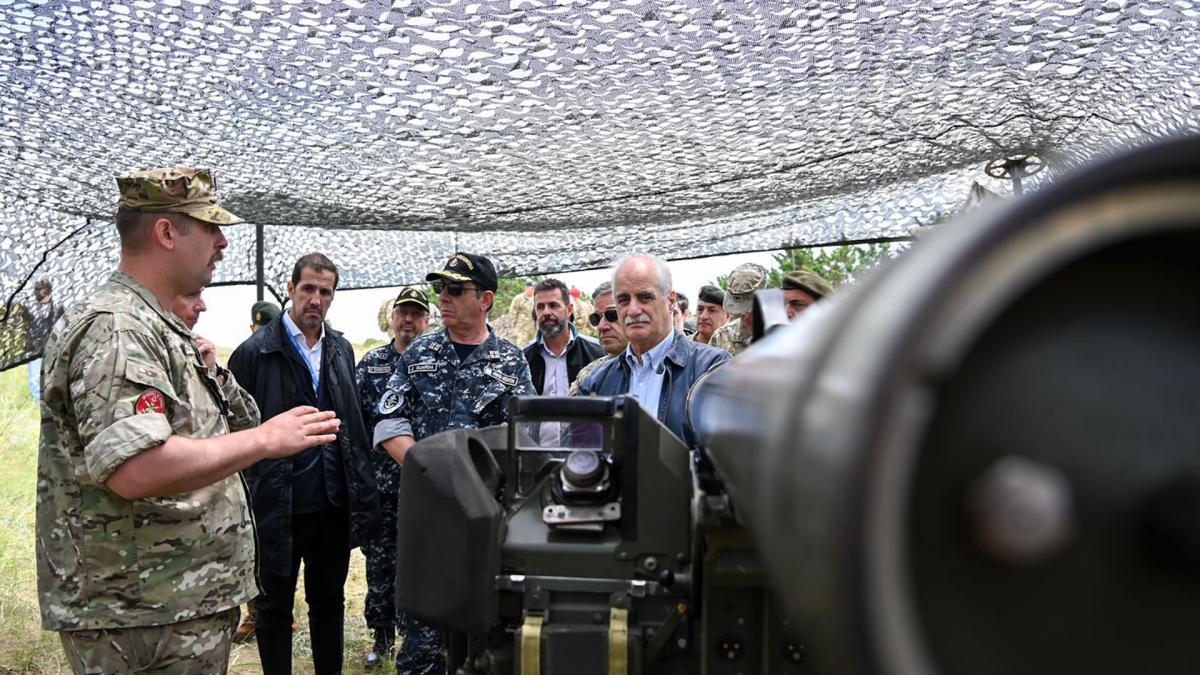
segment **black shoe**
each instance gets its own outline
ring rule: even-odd
[[[364,667],[368,669],[376,668],[381,666],[392,658],[392,649],[395,637],[394,632],[394,628],[379,628],[375,629],[375,640],[374,645],[371,650],[364,659]]]

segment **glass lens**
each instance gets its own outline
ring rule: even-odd
[[[436,294],[440,294],[444,288],[451,296],[460,296],[464,290],[463,284],[453,283],[447,283],[440,281],[430,282]]]

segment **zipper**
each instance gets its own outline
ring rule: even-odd
[[[256,588],[259,596],[263,593],[261,579],[261,559],[259,553],[261,546],[254,510],[252,496],[246,479],[243,472],[239,470],[238,475],[244,492],[251,523],[255,547],[254,554],[254,576]]]

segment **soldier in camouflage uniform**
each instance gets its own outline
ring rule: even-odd
[[[571,294],[572,300],[574,307],[574,324],[581,335],[586,335],[594,338],[598,337],[595,327],[590,324],[588,318],[595,310],[593,304],[583,297],[577,288],[571,287]]]
[[[367,625],[375,634],[374,646],[363,661],[366,668],[379,667],[390,655],[397,629],[403,631],[407,619],[395,610],[396,521],[400,471],[399,465],[387,452],[373,452],[382,513],[382,529],[378,537],[364,543],[362,548],[366,561],[367,594],[365,599],[364,614]],[[415,288],[404,288],[394,300],[390,323],[392,342],[372,350],[363,356],[356,368],[355,377],[360,395],[362,414],[368,430],[373,430],[378,419],[377,408],[385,387],[407,346],[424,332],[429,316],[429,303],[425,292]]]
[[[121,241],[120,269],[88,301],[77,304],[55,327],[46,345],[36,515],[38,586],[43,628],[59,632],[70,666],[77,674],[143,671],[225,673],[238,604],[256,595],[254,531],[246,493],[237,471],[266,456],[285,456],[333,439],[339,421],[314,409],[293,409],[259,426],[258,408],[227,371],[205,357],[182,321],[168,310],[175,298],[207,285],[227,243],[218,226],[241,221],[218,205],[211,175],[206,169],[156,169],[119,178],[120,204],[116,219]]]
[[[508,334],[512,336],[509,340],[517,346],[522,348],[532,342],[536,335],[536,328],[533,316],[533,282],[526,280],[524,293],[514,297],[509,306],[508,314],[512,325],[507,327]]]
[[[767,287],[768,271],[760,265],[753,263],[745,263],[734,268],[729,275],[724,301],[724,307],[730,318],[728,322],[713,332],[708,344],[737,355],[749,345],[752,337],[751,329],[753,300],[753,293]]]
[[[475,254],[457,253],[446,262],[443,270],[427,275],[437,288],[445,329],[414,340],[400,358],[378,404],[379,421],[375,427],[375,440],[401,465],[412,443],[436,433],[452,429],[485,427],[506,422],[508,397],[535,394],[526,360],[518,347],[496,337],[485,321],[497,288],[497,274],[489,259]],[[440,632],[410,619],[396,661],[396,673],[421,675],[444,674],[446,666]]]

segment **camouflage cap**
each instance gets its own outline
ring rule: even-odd
[[[732,315],[741,315],[749,313],[752,309],[753,293],[767,286],[768,278],[768,272],[763,266],[753,263],[745,263],[734,268],[728,277],[723,305],[726,312]]]
[[[210,170],[187,167],[172,167],[151,169],[116,178],[119,192],[119,207],[135,211],[153,213],[183,213],[203,221],[219,225],[229,225],[243,223],[242,219],[221,207],[218,203],[215,181]]]
[[[274,303],[267,301],[257,301],[252,307],[251,313],[252,317],[252,324],[260,326],[265,326],[280,315],[281,309]]]
[[[406,287],[401,290],[392,305],[393,309],[407,303],[416,305],[426,312],[429,312],[429,301],[426,293],[422,290],[410,287]]]
[[[820,299],[833,292],[832,287],[822,278],[814,273],[800,270],[795,270],[785,275],[781,283],[781,289],[786,290],[802,290],[812,295],[814,299]]]

